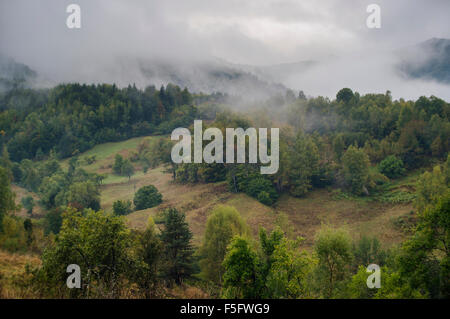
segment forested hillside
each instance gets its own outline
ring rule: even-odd
[[[12,160],[17,161],[24,159],[41,159],[53,149],[59,157],[68,157],[84,151],[99,143],[122,140],[136,136],[168,133],[174,128],[189,124],[195,116],[196,109],[192,106],[192,96],[186,89],[182,90],[177,86],[169,85],[158,90],[153,87],[148,87],[144,90],[140,90],[133,86],[121,89],[113,85],[62,84],[52,89],[41,90],[23,89],[15,89],[0,95],[0,125],[4,133],[2,143],[7,145]]]
[[[147,298],[164,297],[293,298],[449,298],[450,277],[448,252],[450,163],[450,104],[437,97],[421,97],[415,101],[393,100],[390,93],[360,95],[348,88],[340,90],[334,99],[311,97],[289,91],[263,102],[232,111],[226,94],[193,94],[174,85],[141,89],[131,86],[120,88],[110,84],[90,85],[73,83],[42,90],[15,88],[0,96],[1,163],[0,174],[0,246],[8,261],[17,253],[31,264],[18,270],[10,261],[1,266],[0,295],[16,297]],[[194,119],[204,119],[203,129],[214,126],[225,132],[225,128],[280,127],[280,168],[275,175],[260,175],[260,162],[252,164],[207,163],[175,164],[170,155],[173,143],[168,136],[175,127],[192,128]],[[382,267],[384,281],[381,289],[371,290],[366,287],[366,268],[372,262]],[[73,291],[65,286],[67,264],[81,265],[83,286]]]

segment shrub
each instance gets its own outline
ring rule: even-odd
[[[23,224],[19,218],[12,216],[6,215],[3,221],[3,230],[0,234],[0,246],[1,248],[10,252],[15,252],[22,251],[26,250],[27,246],[26,237],[26,233]]]
[[[148,185],[139,189],[135,195],[133,200],[136,210],[140,210],[150,208],[156,206],[162,202],[162,196],[158,191],[156,187],[152,185]]]
[[[405,170],[404,167],[403,161],[395,156],[394,155],[390,155],[380,162],[379,167],[380,172],[390,178],[397,178],[403,175]]]
[[[48,211],[46,215],[44,217],[44,228],[45,234],[53,233],[54,234],[58,234],[60,230],[62,223],[62,218],[60,210],[57,208]]]
[[[266,205],[270,205],[269,206],[274,203],[270,196],[266,191],[262,191],[258,194],[257,199],[258,201]]]
[[[266,205],[271,205],[277,200],[278,194],[270,180],[262,177],[258,177],[251,180],[248,184],[246,192],[249,195],[255,198],[262,203]]]
[[[115,215],[126,215],[132,212],[132,208],[131,206],[132,204],[130,200],[125,201],[119,200],[118,200],[113,203],[113,211]]]

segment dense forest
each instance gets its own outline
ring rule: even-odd
[[[148,87],[144,90],[139,90],[134,85],[120,90],[114,85],[96,85],[66,84],[44,90],[20,89],[10,90],[0,96],[1,125],[3,138],[2,143],[6,143],[12,160],[17,161],[24,159],[41,159],[53,149],[59,157],[66,157],[75,155],[88,149],[97,144],[112,141],[123,140],[134,136],[169,133],[173,128],[189,124],[195,116],[196,109],[192,106],[192,96],[186,89],[182,90],[178,87],[170,84],[158,90],[153,87]]]
[[[322,97],[310,97],[290,91],[267,100],[238,108],[227,105],[233,99],[221,94],[194,94],[170,84],[158,90],[151,86],[142,90],[133,86],[62,84],[54,88],[41,90],[16,88],[0,94],[1,161],[0,166],[0,248],[10,252],[26,252],[38,255],[41,262],[38,266],[27,266],[24,275],[14,280],[14,287],[25,297],[127,298],[131,297],[154,298],[170,296],[177,287],[194,287],[208,297],[243,298],[448,298],[450,294],[449,230],[450,226],[450,104],[437,97],[421,97],[415,101],[393,100],[390,93],[361,95],[348,88],[341,89],[332,100]],[[117,153],[108,174],[131,178],[139,170],[146,171],[162,167],[175,184],[194,185],[208,183],[224,183],[226,192],[243,193],[270,207],[276,207],[281,196],[304,197],[316,189],[330,189],[336,196],[390,203],[414,203],[412,230],[402,244],[387,248],[375,237],[364,237],[355,242],[344,229],[326,225],[315,235],[313,248],[306,248],[302,237],[293,237],[284,229],[277,227],[269,231],[261,227],[258,236],[252,235],[246,222],[234,207],[218,204],[209,213],[200,246],[192,244],[192,234],[184,212],[177,208],[167,207],[148,220],[145,230],[132,229],[126,225],[124,217],[132,212],[162,205],[164,197],[154,185],[146,185],[135,192],[133,202],[116,199],[111,211],[103,211],[100,193],[105,174],[84,170],[82,164],[97,161],[94,157],[81,156],[83,152],[98,144],[150,135],[158,137],[155,143],[142,142],[128,159]],[[170,154],[173,143],[167,135],[176,127],[191,127],[195,118],[205,120],[204,128],[280,127],[280,169],[274,175],[260,175],[259,164],[173,164]],[[392,182],[419,169],[424,169],[414,186],[414,191],[391,191]],[[371,262],[381,266],[384,275],[382,289],[368,289],[366,268]],[[21,205],[29,211],[28,219],[13,214],[18,208],[11,185],[19,186],[37,195],[39,199],[22,198]],[[82,289],[67,289],[67,264],[79,264],[82,270]],[[42,219],[32,218],[35,206],[40,206],[46,213]]]

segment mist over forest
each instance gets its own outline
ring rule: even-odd
[[[449,100],[449,54],[448,1],[438,0],[430,8],[425,1],[415,1],[413,5],[407,1],[380,1],[383,12],[382,29],[369,29],[365,26],[367,1],[348,1],[344,3],[333,0],[324,1],[315,5],[288,1],[247,1],[243,4],[195,1],[184,4],[178,1],[138,1],[132,4],[126,4],[120,1],[79,1],[83,16],[83,23],[80,29],[72,30],[65,27],[65,1],[20,1],[3,1],[0,8],[1,23],[0,36],[2,45],[0,51],[3,55],[29,67],[41,77],[34,85],[49,87],[63,82],[98,83],[114,83],[122,87],[133,83],[140,87],[173,83],[194,92],[221,92],[243,97],[248,100],[264,99],[289,89],[304,91],[306,95],[333,97],[341,87],[350,87],[361,93],[369,93],[391,91],[394,98],[401,97],[415,99],[422,95],[435,95]]]
[[[4,0],[0,2],[0,299],[18,298],[45,299],[446,299],[450,298],[450,28],[448,0],[379,0],[381,23],[373,29],[367,19],[371,0],[321,1],[270,0],[226,1],[197,0],[181,1],[78,0],[80,24],[71,28],[70,0]],[[202,157],[195,161],[174,160],[174,150],[182,151],[178,158]],[[229,148],[222,141],[234,129],[244,136],[231,135]],[[191,314],[212,309],[192,306]],[[262,168],[277,167],[267,175]],[[174,307],[170,311],[187,312]]]

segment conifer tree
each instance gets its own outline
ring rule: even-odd
[[[184,279],[190,278],[194,274],[195,270],[193,259],[194,250],[191,242],[193,235],[189,228],[188,224],[185,220],[185,214],[178,212],[178,210],[174,208],[169,208],[164,213],[164,229],[161,233],[161,240],[163,243],[166,258],[165,273],[166,278],[174,281],[178,284],[182,283]]]

